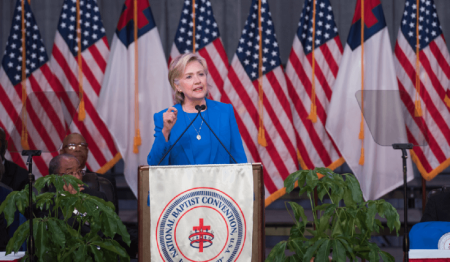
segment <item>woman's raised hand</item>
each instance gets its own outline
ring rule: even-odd
[[[177,114],[178,112],[176,108],[172,107],[171,107],[164,113],[163,114],[163,120],[164,126],[162,132],[165,138],[166,142],[168,142],[170,133],[177,120]]]

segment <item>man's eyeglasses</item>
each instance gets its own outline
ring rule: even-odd
[[[77,171],[62,173],[60,173],[60,175],[64,175],[67,174],[65,175],[79,176],[79,175],[83,176],[87,173],[86,172],[85,170],[77,170]]]
[[[81,149],[87,149],[88,144],[86,143],[82,143],[76,144],[70,143],[72,144],[68,144],[64,146],[64,148],[68,148],[67,149],[72,151],[73,150],[78,149],[76,148]]]

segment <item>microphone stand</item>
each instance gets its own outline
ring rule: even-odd
[[[197,109],[199,113],[201,118],[203,121],[207,126],[216,138],[220,143],[222,146],[230,156],[234,162],[235,163],[237,164],[237,161],[235,159],[227,149],[225,146],[212,129],[207,122],[203,117],[200,112],[206,108],[206,106],[205,105],[199,106],[197,105],[195,108]]]
[[[29,230],[30,234],[28,244],[28,250],[29,260],[30,262],[34,262],[35,246],[33,232],[33,217],[32,196],[32,183],[34,182],[35,178],[33,174],[32,173],[32,157],[35,156],[40,156],[41,154],[41,150],[23,150],[22,152],[22,156],[28,156],[27,162],[29,174],[28,176],[29,180],[29,205],[28,209],[29,221]]]
[[[406,149],[413,149],[413,144],[409,143],[400,143],[396,144],[393,144],[393,149],[398,149],[402,151],[403,167],[403,174],[404,186],[403,184],[404,192],[404,232],[403,247],[405,262],[409,262],[409,243],[408,222],[408,213],[407,192],[407,166],[406,161],[408,156],[407,155]]]
[[[206,121],[201,114],[201,111],[206,109],[206,106],[204,105],[196,105],[195,108],[198,112],[196,116],[194,118],[182,133],[174,143],[167,151],[158,163],[157,165],[159,165],[172,149],[175,145],[177,143],[187,130],[193,123],[199,115],[202,119],[203,121],[211,131],[216,138],[220,143],[222,146],[230,156],[235,163],[237,163],[237,161],[235,159],[227,149],[225,146],[212,129]]]
[[[161,163],[168,154],[173,148],[176,144],[181,138],[188,129],[193,123],[199,115],[201,112],[201,108],[200,110],[196,107],[200,107],[198,105],[195,107],[198,111],[198,112],[196,116],[194,118],[182,133],[174,143],[167,151],[164,155],[160,160],[157,165],[160,165]]]

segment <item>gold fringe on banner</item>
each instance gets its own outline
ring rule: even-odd
[[[139,149],[138,147],[142,144],[141,135],[140,137],[139,112],[139,84],[138,79],[139,81],[138,67],[139,63],[138,62],[138,20],[137,10],[138,8],[137,4],[137,0],[134,0],[134,37],[135,47],[134,51],[135,55],[135,66],[134,64],[135,70],[135,124],[135,135],[133,143],[133,153],[137,154],[138,152],[139,154]]]
[[[263,65],[262,58],[262,34],[261,11],[261,0],[259,0],[258,3],[258,21],[259,43],[259,71],[258,69],[259,76],[258,80],[259,98],[258,104],[259,110],[259,125],[258,138],[258,142],[261,146],[265,147],[267,146],[267,142],[265,136],[264,124],[263,117],[264,110],[263,99],[264,94],[263,93],[263,85],[262,80],[263,82],[262,63]]]
[[[86,116],[84,99],[83,90],[83,75],[82,66],[81,45],[81,35],[80,14],[80,0],[77,0],[76,5],[76,9],[77,13],[76,18],[77,42],[77,46],[78,48],[77,53],[78,71],[79,93],[80,102],[79,106],[78,121],[84,121]]]
[[[313,27],[312,38],[312,70],[311,87],[312,85],[311,94],[311,106],[310,113],[307,119],[309,119],[314,123],[318,122],[317,121],[317,111],[316,104],[315,79],[315,29],[316,9],[316,1],[313,1],[313,18],[312,23]]]
[[[22,79],[21,83],[22,89],[22,124],[21,141],[21,145],[24,151],[30,149],[28,141],[27,122],[27,104],[26,106],[27,101],[26,78],[26,43],[25,12],[25,0],[22,0],[21,5],[21,14],[22,44]]]
[[[364,151],[364,28],[365,24],[364,17],[364,0],[361,0],[361,92],[361,118],[360,129],[359,138],[361,141],[361,155],[359,161],[359,165],[364,165],[365,160]]]
[[[420,0],[417,0],[416,3],[416,33],[416,79],[415,83],[416,87],[415,102],[415,117],[421,117],[423,114],[421,107],[420,94],[420,63],[419,54],[420,50],[419,31],[419,8]]]

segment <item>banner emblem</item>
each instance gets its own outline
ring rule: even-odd
[[[211,261],[215,262],[222,261],[236,261],[241,253],[245,242],[247,226],[245,217],[241,208],[234,199],[225,193],[215,188],[203,187],[197,187],[185,191],[172,198],[164,208],[159,217],[156,228],[156,240],[160,256],[165,261],[171,262],[190,261]]]

